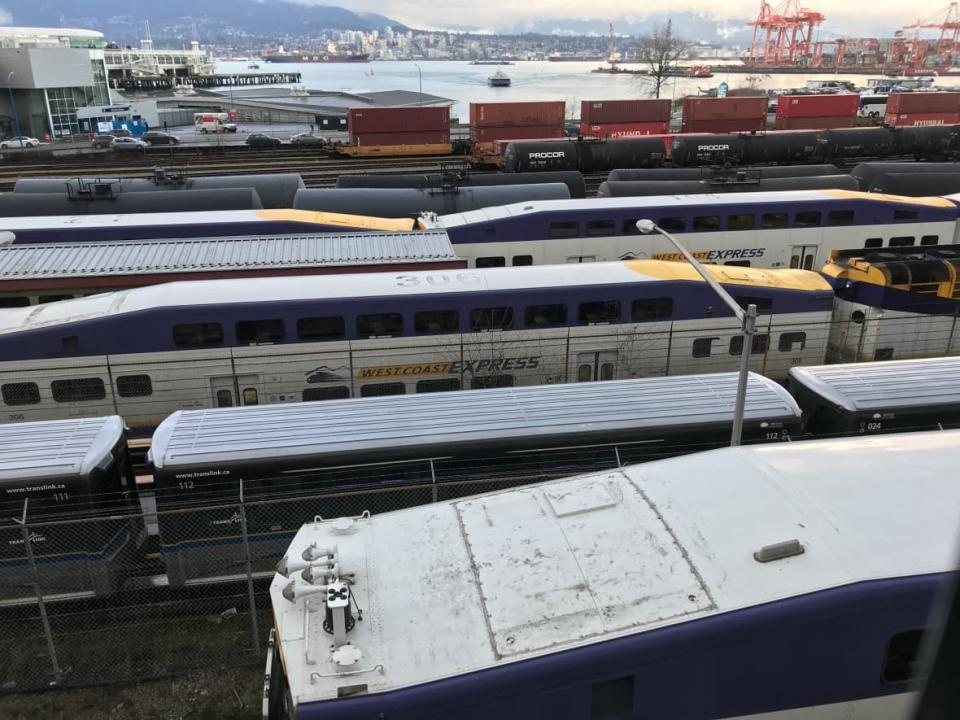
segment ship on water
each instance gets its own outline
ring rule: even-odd
[[[575,62],[598,61],[605,59],[603,55],[571,52],[558,52],[548,56],[546,60],[553,62]]]
[[[511,84],[511,78],[501,71],[497,71],[488,78],[488,84],[492,87],[509,87]]]
[[[369,54],[363,53],[346,54],[342,53],[322,53],[298,51],[288,52],[278,52],[266,54],[261,58],[266,62],[275,63],[369,63]]]

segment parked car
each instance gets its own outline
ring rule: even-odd
[[[111,147],[112,150],[126,152],[135,151],[144,152],[149,146],[147,143],[139,139],[131,137],[116,137]]]
[[[251,147],[259,147],[274,148],[278,147],[282,144],[281,140],[259,133],[255,133],[248,136],[246,140],[246,144]]]
[[[327,142],[325,138],[309,133],[302,133],[291,136],[290,141],[291,145],[300,147],[309,146],[323,146]]]
[[[150,145],[175,145],[179,144],[179,139],[172,135],[158,131],[147,131],[139,138]]]
[[[93,139],[91,144],[93,148],[97,148],[102,149],[111,147],[115,139],[114,135],[104,134],[97,134]]]
[[[124,128],[120,128],[109,131],[108,135],[109,134],[115,137],[124,137],[129,138],[134,137],[132,132]]]
[[[23,147],[37,147],[41,144],[38,139],[26,136],[15,136],[1,141],[0,142],[0,149],[18,148],[21,147],[21,141]]]

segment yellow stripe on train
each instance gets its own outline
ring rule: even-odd
[[[770,287],[781,289],[811,291],[831,291],[831,286],[820,274],[811,271],[794,269],[763,269],[732,266],[704,265],[716,281],[726,284],[733,284]],[[692,265],[685,262],[674,262],[663,260],[624,260],[624,265],[634,272],[665,280],[678,280],[703,281]]]
[[[825,189],[820,191],[826,194],[843,199],[862,199],[874,201],[881,201],[928,206],[933,207],[951,208],[955,207],[954,203],[946,198],[938,197],[910,197],[879,193],[866,192],[838,189]]]
[[[398,218],[386,218],[359,216],[339,213],[286,209],[263,209],[254,211],[258,218],[269,221],[276,221],[295,222],[307,224],[330,225],[361,229],[376,230],[391,232],[408,232],[414,230],[415,223],[414,219]]]

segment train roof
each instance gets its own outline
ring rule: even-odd
[[[107,456],[126,431],[123,419],[117,416],[95,418],[0,424],[0,484],[12,486],[21,481],[47,478],[88,475]],[[10,500],[9,491],[3,500]]]
[[[684,263],[650,260],[632,260],[617,262],[443,271],[424,271],[405,273],[400,277],[387,273],[317,275],[188,281],[147,286],[23,308],[5,309],[0,315],[0,334],[159,308],[244,303],[328,299],[345,300],[376,297],[411,296],[487,291],[518,291],[535,288],[593,286],[673,281],[704,282],[691,265]],[[819,274],[805,270],[744,268],[731,266],[707,266],[712,275],[722,283],[779,290],[830,293],[830,286]]]
[[[640,212],[647,208],[659,210],[670,207],[699,206],[760,205],[770,203],[797,202],[836,202],[854,200],[921,206],[956,210],[955,203],[941,197],[918,198],[833,189],[818,190],[768,191],[737,193],[627,197],[532,201],[486,208],[442,216],[434,221],[423,219],[421,224],[448,228],[549,211],[628,209]]]
[[[286,221],[306,224],[342,226],[346,228],[365,229],[388,232],[413,230],[414,220],[358,216],[336,213],[286,209],[248,210],[148,213],[7,217],[0,219],[0,231],[8,231],[16,234],[17,230],[70,229],[121,227],[132,228],[150,226],[213,225],[243,222],[255,222]]]
[[[950,472],[960,463],[960,431],[942,431],[728,448],[361,518],[307,523],[295,535],[286,557],[297,562],[308,547],[333,548],[340,574],[352,573],[352,590],[365,616],[346,637],[362,655],[354,667],[339,666],[331,652],[331,637],[323,629],[325,603],[313,595],[296,594],[308,587],[299,572],[275,576],[270,591],[286,675],[297,704],[337,699],[339,688],[363,683],[367,694],[390,691],[672,625],[866,581],[953,571],[960,522],[960,486]],[[768,545],[798,540],[804,553],[761,563],[753,555]],[[282,595],[291,581],[295,589],[293,602]],[[355,667],[378,669],[356,676]]]
[[[848,412],[863,412],[943,405],[960,405],[960,386],[956,385],[960,373],[960,357],[947,357],[908,360],[800,367],[791,368],[789,374],[792,381],[807,388],[825,400]]]
[[[445,230],[406,233],[349,233],[237,236],[186,239],[72,243],[66,244],[22,244],[0,247],[0,280],[28,280],[198,272],[337,267],[378,264],[453,262],[459,260]]]
[[[738,377],[736,372],[698,375],[437,393],[177,412],[165,419],[154,433],[149,457],[157,469],[175,469],[202,463],[226,464],[265,457],[316,456],[417,445],[440,456],[453,444],[522,437],[545,440],[568,434],[660,427],[664,425],[701,426],[731,422]],[[746,420],[799,421],[801,409],[780,384],[751,372],[745,409]]]

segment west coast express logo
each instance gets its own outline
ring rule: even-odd
[[[356,371],[356,379],[400,378],[442,375],[458,375],[462,373],[479,374],[538,368],[542,356],[533,357],[502,358],[429,363],[418,363],[361,368]]]
[[[739,259],[760,258],[764,256],[765,248],[742,248],[740,249],[701,251],[692,251],[691,254],[700,261],[714,263],[727,260]],[[684,257],[679,253],[655,253],[651,255],[651,259],[659,260],[682,261]]]

